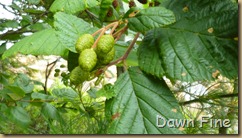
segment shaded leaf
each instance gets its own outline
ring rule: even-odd
[[[141,44],[138,49],[138,53],[137,51],[139,65],[142,70],[152,75],[157,77],[158,78],[162,79],[162,78],[165,74],[165,72],[162,66],[162,61],[160,58],[160,52],[158,46],[157,48],[158,43],[157,39],[154,38],[154,34],[150,33],[148,33],[143,40]]]
[[[117,94],[109,103],[107,110],[110,110],[110,112],[106,111],[106,113],[111,113],[112,121],[108,129],[108,133],[115,134],[169,134],[179,134],[184,133],[176,128],[170,128],[166,126],[163,128],[158,128],[156,122],[156,118],[158,114],[166,119],[182,119],[183,117],[179,109],[177,101],[163,80],[153,79],[155,78],[143,74],[141,70],[136,67],[134,68],[129,68],[129,70],[120,76],[116,82],[114,88],[115,93]],[[173,111],[176,110],[176,112]]]

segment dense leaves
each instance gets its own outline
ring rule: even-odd
[[[237,48],[238,41],[236,41],[232,38],[238,36],[237,27],[237,6],[230,2],[219,3],[220,6],[214,5],[217,2],[207,2],[208,5],[200,7],[194,3],[187,2],[189,9],[189,7],[193,8],[194,4],[200,10],[184,12],[184,16],[177,14],[178,21],[175,24],[165,28],[156,29],[149,32],[141,45],[139,52],[139,61],[141,68],[145,71],[158,77],[162,75],[167,75],[172,80],[192,81],[203,80],[210,80],[216,78],[212,73],[218,72],[229,78],[236,78],[238,66],[237,59],[238,55]],[[149,64],[151,60],[146,61],[145,58],[149,53],[146,46],[143,46],[148,44],[151,49],[156,49],[160,56],[152,59],[158,62],[152,66]],[[174,4],[169,8],[174,9],[181,8],[180,4]],[[160,68],[155,75],[153,68]],[[165,68],[165,73],[158,71]],[[145,62],[147,64],[141,64]],[[230,23],[227,22],[229,19]]]

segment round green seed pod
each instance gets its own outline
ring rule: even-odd
[[[105,55],[103,55],[98,57],[98,62],[99,60],[100,64],[105,65],[109,63],[114,59],[115,53],[115,48],[113,47],[111,51]]]
[[[82,68],[78,66],[76,67],[71,71],[70,76],[69,78],[71,83],[75,85],[78,85],[82,83],[89,78],[89,75],[90,73],[81,69]]]
[[[115,41],[114,40],[113,36],[111,35],[105,35],[101,36],[101,37],[97,44],[96,51],[98,55],[106,54],[111,51],[114,46]]]
[[[78,39],[76,43],[75,48],[78,53],[81,53],[83,50],[91,48],[94,43],[94,37],[90,34],[85,34],[81,35]]]
[[[81,53],[78,59],[79,66],[84,70],[86,71],[90,71],[96,66],[97,60],[97,56],[94,50],[92,48],[90,49],[86,49],[83,51]]]

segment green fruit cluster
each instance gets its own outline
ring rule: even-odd
[[[82,70],[83,69],[79,66],[76,67],[71,71],[70,76],[69,78],[71,83],[75,85],[78,85],[85,81],[88,77],[89,78],[90,73],[86,71]]]
[[[115,43],[114,39],[112,35],[105,35],[101,36],[100,40],[98,41],[97,46],[94,50],[92,47],[94,43],[94,37],[90,34],[83,34],[83,35],[79,37],[76,43],[75,48],[76,50],[79,54],[78,60],[79,66],[78,66],[71,71],[70,76],[70,82],[75,85],[78,85],[91,78],[92,75],[91,75],[94,70],[98,69],[99,66],[105,65],[111,62],[114,58],[115,54],[114,43]]]

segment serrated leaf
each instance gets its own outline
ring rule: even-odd
[[[165,74],[165,72],[162,66],[162,61],[160,58],[159,54],[160,54],[158,46],[157,48],[158,43],[157,39],[154,39],[154,34],[150,33],[148,33],[143,40],[141,44],[138,49],[137,53],[138,57],[138,62],[141,69],[146,72],[158,78],[162,79],[162,78]]]
[[[167,119],[182,119],[183,117],[179,109],[177,101],[163,80],[159,80],[147,75],[143,74],[139,68],[135,67],[130,69],[119,77],[114,86],[115,93],[117,94],[109,103],[109,109],[111,113],[112,121],[108,129],[108,133],[115,134],[175,134],[179,134],[184,133],[177,128],[168,128],[170,127],[158,128],[156,121],[157,114]],[[108,111],[105,112],[108,113]]]
[[[31,122],[29,114],[28,114],[24,108],[20,107],[9,107],[7,113],[8,118],[16,124],[20,125],[20,126],[24,127],[28,126]]]
[[[59,98],[68,99],[66,100],[72,101],[79,97],[77,93],[72,89],[68,88],[64,88],[60,89],[54,89],[52,92],[53,95]]]
[[[153,30],[147,33],[143,42],[145,44],[158,48],[161,64],[160,68],[163,67],[168,78],[174,81],[178,80],[190,82],[201,80],[212,80],[217,77],[212,74],[216,73],[232,79],[238,77],[238,52],[237,48],[238,42],[232,39],[234,36],[238,36],[238,31],[233,28],[237,28],[237,14],[236,6],[232,4],[235,7],[231,8],[231,1],[219,1],[224,4],[215,5],[217,1],[204,0],[199,2],[209,4],[205,6],[199,6],[194,2],[188,1],[183,1],[181,5],[178,5],[182,2],[173,3],[174,1],[170,2],[171,4],[169,8],[173,9],[175,13],[179,13],[178,10],[185,5],[193,10],[183,13],[185,15],[176,15],[179,20],[174,24],[167,27]],[[147,66],[140,64],[141,68],[148,73],[156,75],[152,69],[146,68]],[[149,54],[150,48],[148,52],[148,46],[141,56],[144,55]],[[141,57],[139,63],[145,62],[145,58]],[[141,45],[140,51],[146,47]],[[157,42],[156,44],[152,44],[153,40]],[[194,10],[193,6],[200,10]]]
[[[169,10],[163,7],[150,7],[152,8],[143,9],[139,11],[135,11],[137,12],[135,16],[130,18],[128,18],[128,23],[129,29],[139,32],[143,32],[142,33],[154,28],[158,28],[161,27],[166,26],[175,22],[175,16],[172,11]]]
[[[28,37],[26,37],[15,44],[2,55],[3,59],[4,59],[10,56],[14,55],[18,53],[26,54],[39,55],[59,55],[63,57],[66,57],[68,51],[65,46],[61,43],[60,42],[56,35],[56,33],[54,29],[48,29],[38,32],[35,33]]]
[[[62,43],[64,45],[71,51],[76,53],[75,46],[75,44],[78,38],[83,34],[88,33],[90,34],[95,32],[99,28],[94,27],[90,24],[81,19],[76,17],[77,16],[70,15],[60,12],[59,12],[54,15],[55,20],[54,25],[58,31],[58,37],[59,39]]]

